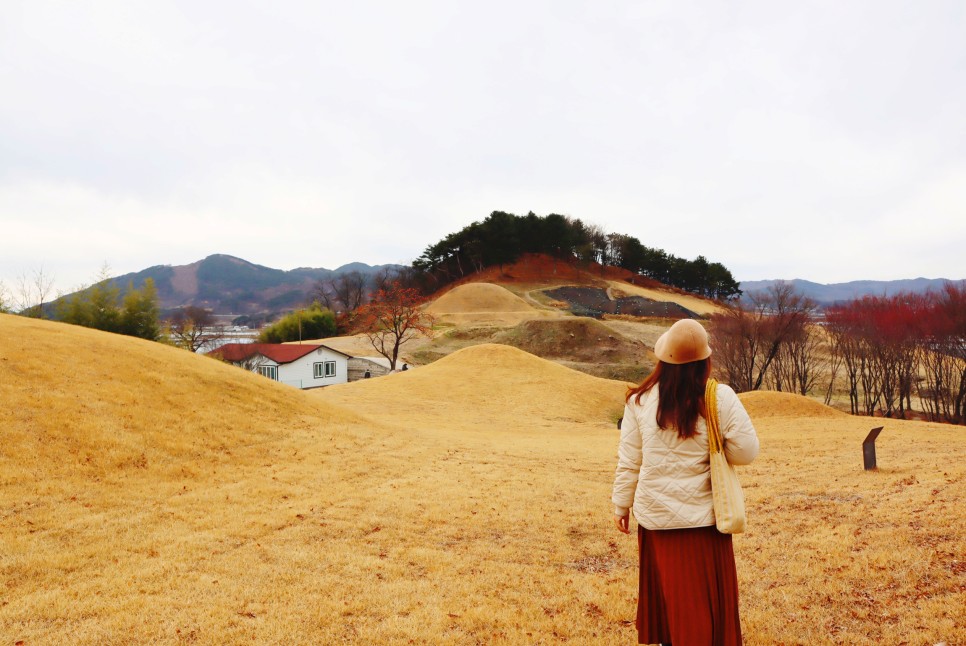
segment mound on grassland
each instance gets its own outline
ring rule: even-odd
[[[741,400],[752,419],[759,418],[782,417],[822,418],[831,418],[847,416],[847,414],[827,406],[810,398],[795,394],[771,391],[754,391],[740,394]]]
[[[490,283],[467,283],[458,286],[445,293],[427,307],[427,311],[435,315],[486,312],[531,312],[534,308],[522,299],[503,287]]]
[[[502,428],[553,428],[557,422],[608,426],[619,416],[626,384],[581,373],[507,345],[482,343],[459,350],[429,365],[381,378],[330,387],[316,391],[319,396],[334,402],[366,407],[375,418],[384,415],[445,427],[498,430]]]
[[[308,417],[345,424],[356,418],[351,413],[324,406],[296,390],[220,362],[165,345],[63,324],[0,314],[0,430],[0,456],[35,476],[79,472],[92,474],[107,470],[171,464],[171,460],[197,456],[278,436],[279,429],[303,425]]]
[[[529,320],[494,336],[494,341],[513,346],[540,357],[583,362],[651,364],[650,352],[643,344],[631,340],[597,320],[586,317],[568,317],[566,318]]]

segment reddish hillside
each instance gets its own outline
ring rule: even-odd
[[[489,267],[479,272],[471,274],[443,288],[436,297],[458,285],[473,282],[482,282],[512,284],[538,284],[551,286],[559,283],[589,285],[599,284],[606,280],[621,280],[654,287],[664,287],[661,283],[639,276],[618,267],[602,266],[596,263],[582,263],[558,259],[542,254],[525,254],[517,261],[511,264]]]
[[[542,254],[525,254],[517,261],[511,264],[486,268],[445,286],[431,296],[431,300],[437,299],[444,294],[461,285],[480,282],[509,285],[526,286],[530,289],[566,285],[594,286],[606,289],[612,287],[612,281],[622,282],[656,291],[677,295],[685,295],[693,299],[699,299],[711,304],[715,302],[618,267],[600,265],[596,263],[585,263],[574,260],[566,261]]]

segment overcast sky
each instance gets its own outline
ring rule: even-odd
[[[803,278],[820,282],[918,277],[966,279],[966,4],[960,0],[784,2],[657,1],[321,2],[61,2],[0,0],[0,279],[10,288],[20,274],[45,268],[62,291],[88,282],[106,262],[117,275],[159,264],[186,264],[219,252],[275,268],[336,267],[349,261],[409,263],[430,244],[495,210],[570,215],[688,259],[703,255],[728,267],[738,280]]]

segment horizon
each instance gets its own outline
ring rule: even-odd
[[[229,257],[259,267],[270,270],[289,272],[299,270],[314,270],[337,271],[345,267],[357,264],[362,264],[368,267],[374,267],[387,265],[408,266],[397,263],[370,263],[363,260],[355,260],[336,266],[300,266],[287,269],[261,264],[239,256],[223,253],[211,253],[200,259],[184,264],[163,263],[120,274],[116,273],[111,275],[111,279],[118,279],[152,269],[156,267],[184,267],[201,263],[213,257]],[[933,282],[937,281],[956,282],[966,281],[966,278],[931,277],[918,276],[889,280],[861,279],[829,283],[823,283],[801,278],[780,278],[749,280],[745,281],[736,279],[740,285],[748,283],[765,283],[784,282],[793,283],[797,281],[805,282],[824,287],[831,287],[848,285],[856,283],[877,283],[888,284],[900,282],[907,282],[923,280]],[[69,292],[58,293],[58,298],[69,294]]]
[[[109,278],[114,280],[137,274],[158,267],[184,267],[200,263],[212,257],[226,257],[233,258],[264,269],[288,272],[299,270],[315,270],[336,271],[355,264],[361,264],[371,267],[388,265],[409,266],[409,263],[372,263],[365,260],[353,260],[337,265],[330,266],[320,265],[314,266],[304,265],[288,268],[274,267],[253,261],[247,258],[227,253],[216,252],[186,263],[160,263],[124,272],[111,272]],[[804,278],[771,278],[747,280],[736,279],[740,286],[747,283],[804,282],[824,287],[842,286],[857,283],[879,283],[886,284],[924,280],[932,282],[943,281],[955,283],[966,281],[966,278],[961,278],[917,276],[884,280],[874,279],[860,279],[832,282],[819,282]],[[58,299],[89,287],[96,283],[96,277],[92,277],[88,282],[76,285],[68,289],[60,289],[55,284],[53,299]],[[12,295],[14,285],[0,280],[0,284],[6,287],[8,297]]]

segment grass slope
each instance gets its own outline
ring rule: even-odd
[[[458,313],[493,312],[533,312],[533,307],[504,287],[486,282],[475,282],[459,285],[447,291],[429,304],[427,311],[435,315]]]
[[[625,384],[587,376],[506,346],[477,346],[405,373],[304,394],[183,351],[76,328],[0,315],[0,546],[0,633],[12,643],[440,643],[634,643],[635,541],[612,530],[609,498],[617,436],[614,420]],[[746,398],[762,437],[762,456],[740,472],[749,504],[750,530],[736,539],[746,642],[750,644],[966,643],[964,555],[966,474],[962,428],[851,417],[798,406],[793,396],[760,393]],[[884,422],[877,473],[862,472],[860,443],[868,428]]]

